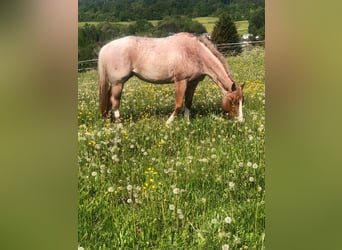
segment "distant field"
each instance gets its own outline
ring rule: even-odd
[[[195,20],[203,24],[207,31],[210,33],[212,32],[216,22],[218,21],[218,17],[198,17],[192,19]],[[236,21],[235,24],[239,35],[241,35],[247,33],[248,33],[248,20],[245,20],[241,21]],[[79,22],[77,26],[82,27],[86,24],[84,23],[93,24],[95,25],[101,22],[95,22],[89,21],[91,22]],[[128,25],[134,22],[111,22],[109,23],[116,24]],[[151,22],[155,27],[159,21],[160,20],[152,20],[148,22]]]

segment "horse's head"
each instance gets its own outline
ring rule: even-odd
[[[222,107],[224,111],[228,113],[228,117],[231,118],[235,118],[239,121],[243,121],[242,104],[243,106],[244,100],[243,89],[245,84],[239,85],[241,86],[236,86],[233,82],[232,88],[232,92],[228,92],[224,94],[222,102]]]

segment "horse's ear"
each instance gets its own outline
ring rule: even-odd
[[[233,91],[237,90],[236,89],[236,86],[234,82],[233,83],[231,89]]]
[[[243,90],[243,89],[245,85],[245,84],[244,82],[241,86],[240,84],[241,89]]]

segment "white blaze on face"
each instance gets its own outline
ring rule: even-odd
[[[242,99],[240,99],[239,102],[239,113],[237,119],[240,123],[241,121],[242,123],[243,119],[242,104]]]

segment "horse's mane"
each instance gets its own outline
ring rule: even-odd
[[[217,49],[214,45],[214,44],[210,42],[210,40],[205,36],[207,35],[202,35],[198,37],[198,40],[202,43],[217,57],[224,67],[226,72],[231,80],[234,82],[232,75],[230,73],[229,67],[227,62],[226,61],[224,57]]]

